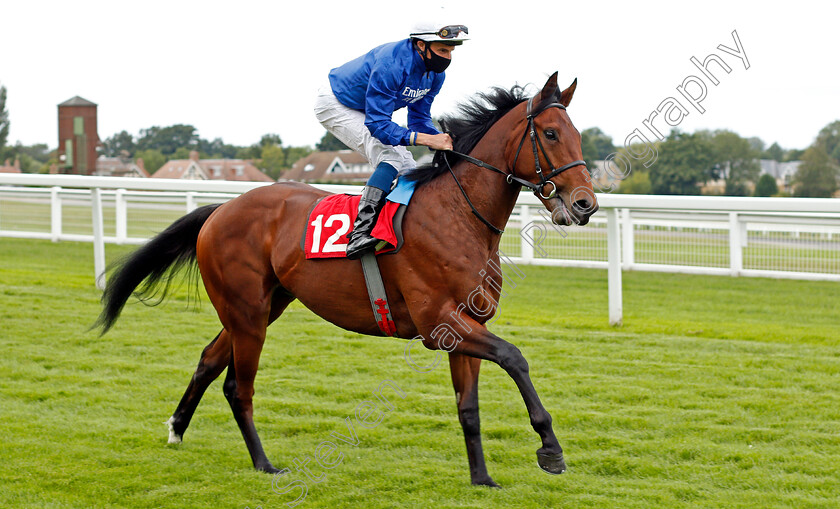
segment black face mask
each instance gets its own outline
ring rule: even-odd
[[[427,46],[423,56],[426,71],[428,72],[443,73],[451,62],[451,59],[445,58],[432,51],[430,47]],[[426,54],[430,54],[429,58]]]

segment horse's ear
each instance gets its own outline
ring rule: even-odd
[[[540,92],[539,97],[539,102],[551,99],[557,92],[558,87],[557,82],[557,71],[551,75],[544,86]]]
[[[561,92],[559,102],[565,106],[568,107],[571,101],[576,88],[577,82],[576,77],[572,84],[565,90]]]

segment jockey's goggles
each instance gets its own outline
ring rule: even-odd
[[[468,35],[468,28],[464,25],[448,25],[435,32],[424,32],[414,33],[410,36],[423,35],[436,35],[443,39],[453,39],[458,37],[462,32]]]

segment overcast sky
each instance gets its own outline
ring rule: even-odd
[[[7,109],[11,120],[9,143],[57,145],[57,104],[77,95],[98,104],[98,133],[102,140],[124,129],[136,136],[143,127],[193,124],[202,138],[238,145],[255,144],[264,133],[279,133],[285,145],[314,145],[325,132],[311,113],[314,94],[331,69],[382,43],[405,38],[415,20],[430,19],[468,25],[472,40],[457,49],[443,89],[432,109],[434,117],[452,112],[457,103],[490,86],[540,85],[556,70],[562,85],[578,78],[578,88],[568,113],[579,130],[598,126],[619,145],[637,128],[651,136],[641,123],[671,96],[687,110],[679,122],[680,130],[727,129],[788,148],[805,148],[822,127],[840,118],[840,65],[837,60],[839,6],[833,2],[802,0],[795,2],[649,2],[469,1],[448,3],[444,11],[438,1],[404,2],[361,0],[287,2],[242,0],[232,1],[5,1],[1,12],[0,82],[8,89]],[[701,113],[676,90],[691,75],[703,80],[707,89]],[[703,61],[714,52],[732,69],[728,74],[714,63],[708,67],[720,83],[713,86],[690,61],[691,56]],[[748,63],[718,48],[719,44],[737,50],[732,31],[736,31]],[[652,122],[666,135],[669,128],[660,117]],[[688,84],[686,93],[700,95],[699,85]]]

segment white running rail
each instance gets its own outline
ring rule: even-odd
[[[608,269],[610,323],[622,323],[621,270],[659,271],[715,275],[750,276],[840,281],[840,199],[754,198],[687,196],[598,195],[600,209],[586,227],[562,227],[551,224],[545,206],[530,193],[523,193],[502,239],[501,250],[512,263],[583,267]],[[19,174],[0,174],[0,237],[10,237],[93,242],[96,285],[104,287],[105,243],[141,244],[183,214],[205,204],[228,200],[267,183]],[[359,193],[359,186],[317,185],[331,192]]]

